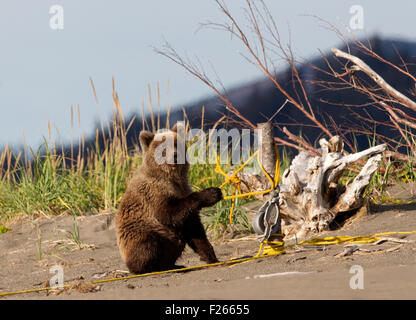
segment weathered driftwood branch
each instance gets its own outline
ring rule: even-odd
[[[320,140],[322,156],[312,155],[301,151],[294,159],[291,165],[283,174],[281,185],[280,203],[283,223],[282,230],[287,238],[293,237],[302,238],[309,232],[320,232],[327,229],[336,216],[340,213],[358,209],[364,204],[362,194],[365,188],[369,184],[372,174],[376,171],[381,160],[381,153],[387,148],[384,144],[373,147],[358,153],[347,155],[343,155],[343,143],[339,136],[335,136],[328,141],[324,139]],[[338,183],[339,179],[350,164],[367,157],[370,157],[359,173],[351,183],[345,187]]]
[[[332,47],[332,52],[338,57],[344,58],[355,64],[354,68],[359,70],[367,74],[375,82],[386,92],[395,98],[403,104],[412,110],[416,111],[416,103],[400,92],[394,88],[372,69],[362,60],[354,56]]]
[[[280,186],[280,206],[282,231],[287,240],[294,237],[299,238],[305,237],[308,232],[320,232],[327,229],[338,214],[358,209],[364,205],[363,193],[373,174],[377,169],[382,158],[382,154],[386,149],[386,145],[379,145],[354,154],[344,155],[344,144],[340,136],[334,136],[328,141],[324,139],[320,140],[320,156],[309,152],[302,151],[294,158],[290,166],[283,174]],[[346,186],[339,183],[340,178],[349,165],[363,159],[368,158],[361,170],[352,182]],[[268,184],[257,175],[243,174],[239,176],[251,190],[264,190],[268,188]]]

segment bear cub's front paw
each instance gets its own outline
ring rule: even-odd
[[[222,192],[219,188],[215,187],[211,187],[203,190],[199,192],[199,196],[201,201],[202,206],[211,206],[215,204],[223,198]]]

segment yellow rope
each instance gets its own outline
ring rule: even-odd
[[[409,234],[416,233],[416,229],[415,231],[405,232],[407,231],[403,232],[390,232],[378,233],[373,236],[383,236],[395,234]]]
[[[401,205],[412,204],[416,202],[416,199],[414,199],[409,201],[393,198],[395,197],[384,197],[383,195],[382,199],[382,203],[385,202],[390,201],[394,203],[395,204]],[[377,203],[379,203],[378,201]]]
[[[255,195],[264,194],[268,193],[276,189],[279,180],[280,172],[280,159],[278,151],[275,145],[276,160],[275,164],[275,168],[274,179],[271,178],[264,168],[261,163],[259,150],[252,154],[246,162],[236,171],[232,175],[228,176],[222,169],[220,165],[220,159],[217,154],[216,161],[216,165],[215,172],[220,174],[226,177],[226,180],[219,187],[220,189],[224,188],[227,183],[232,183],[234,187],[233,194],[234,195],[224,196],[223,200],[227,200],[231,199],[232,201],[229,217],[230,225],[233,221],[232,218],[235,205],[235,199],[244,197],[248,198]],[[255,156],[260,168],[269,181],[271,186],[270,189],[262,191],[257,191],[245,193],[241,193],[241,179],[237,175]]]
[[[415,231],[408,231],[396,232],[398,231],[391,232],[377,233],[370,236],[336,236],[320,238],[313,238],[309,240],[305,240],[293,245],[338,245],[346,243],[358,243],[362,244],[367,243],[373,243],[377,241],[382,239],[382,236],[390,235],[395,234],[412,234],[416,233],[416,229]],[[261,243],[260,248],[256,256],[264,256],[280,254],[285,252],[285,248],[292,247],[290,246],[284,246],[284,242],[280,241],[265,241]],[[275,234],[272,236],[283,236],[281,235]]]
[[[366,237],[362,237],[358,236],[354,237],[346,236],[333,236],[335,237],[319,238],[315,238],[311,240],[304,240],[297,244],[301,245],[305,244],[310,245],[319,245],[342,244],[347,242],[350,243],[371,243],[380,240],[380,239],[381,238],[372,236]]]
[[[164,274],[194,270],[206,268],[211,267],[227,265],[240,263],[253,260],[268,257],[265,255],[256,255],[256,256],[237,259],[228,260],[226,261],[209,264],[193,266],[184,268],[173,269],[162,271],[146,273],[116,278],[106,279],[89,282],[88,284],[97,284],[109,282],[119,281],[129,279],[145,277]],[[0,297],[3,296],[28,293],[45,291],[50,290],[54,290],[57,288],[49,287],[33,289],[19,291],[0,293]],[[71,286],[69,283],[60,287],[61,288],[67,288]]]

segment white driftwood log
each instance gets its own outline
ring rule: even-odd
[[[382,157],[381,153],[386,150],[386,145],[382,144],[354,154],[343,155],[343,143],[339,136],[335,136],[328,141],[324,139],[320,140],[322,156],[311,155],[305,152],[300,152],[294,159],[291,165],[283,174],[281,185],[280,202],[282,218],[282,230],[286,238],[302,238],[309,232],[320,232],[327,229],[329,225],[338,214],[360,208],[363,204],[362,192],[369,183],[372,175],[377,169]],[[344,187],[337,182],[349,164],[368,157],[367,161],[360,172],[350,184]]]
[[[339,136],[334,136],[328,141],[324,139],[319,140],[321,156],[302,151],[294,158],[290,166],[283,174],[280,186],[280,206],[282,231],[286,239],[296,238],[300,239],[312,232],[321,232],[327,229],[332,221],[338,214],[358,209],[364,205],[362,193],[370,181],[371,177],[378,167],[382,157],[382,152],[386,150],[386,145],[382,144],[354,154],[344,155],[343,148],[344,144]],[[349,165],[367,157],[367,161],[353,181],[345,187],[337,182]],[[263,187],[258,185],[260,180],[243,173],[240,177],[251,190],[255,189],[259,190]],[[263,185],[264,190],[267,186]]]

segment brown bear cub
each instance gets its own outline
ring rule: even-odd
[[[172,130],[161,133],[154,134],[148,131],[142,131],[139,138],[143,153],[143,162],[129,183],[116,217],[116,231],[120,253],[130,272],[135,273],[143,273],[174,268],[176,260],[180,257],[187,243],[200,256],[201,260],[211,263],[218,262],[213,248],[208,240],[199,216],[199,210],[203,207],[212,206],[223,198],[219,188],[208,188],[199,192],[193,192],[189,184],[188,173],[189,165],[186,161],[182,164],[175,160],[179,157],[178,136],[179,131],[176,125]],[[165,143],[164,150],[161,154],[159,146],[168,139],[173,139],[174,143]],[[165,157],[166,161],[160,161],[161,157]]]

